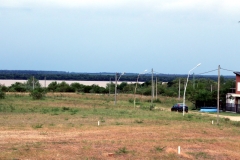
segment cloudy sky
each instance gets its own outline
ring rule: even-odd
[[[138,73],[142,72],[146,69],[155,71],[159,73],[172,74],[185,74],[199,63],[202,65],[193,71],[195,74],[202,73],[217,69],[218,65],[225,69],[229,70],[240,71],[240,0],[0,0],[0,56],[1,58],[0,69],[17,70],[44,70],[78,72],[131,72]],[[226,75],[233,75],[232,71],[221,70],[221,74]],[[217,70],[207,74],[217,75]]]

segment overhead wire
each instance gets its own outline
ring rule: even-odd
[[[200,75],[212,72],[219,70],[217,69],[213,70],[212,70],[201,73],[196,74],[196,75]]]
[[[228,69],[221,68],[221,69],[226,71],[235,72],[235,71]]]

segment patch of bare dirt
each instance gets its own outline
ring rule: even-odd
[[[88,159],[160,159],[232,159],[240,159],[240,134],[230,134],[230,130],[216,132],[216,129],[211,128],[203,130],[195,128],[173,125],[172,128],[168,126],[120,126],[96,127],[72,129],[62,129],[58,128],[54,129],[36,129],[26,128],[22,130],[12,130],[0,129],[0,147],[1,151],[0,155],[0,159]],[[181,146],[181,155],[178,154],[178,146]]]

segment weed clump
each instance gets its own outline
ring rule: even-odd
[[[120,148],[116,151],[114,152],[119,155],[122,154],[126,154],[130,152],[125,148],[127,147],[122,147],[124,148]]]

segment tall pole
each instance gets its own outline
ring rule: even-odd
[[[136,99],[136,92],[139,76],[140,78],[141,73],[139,73],[137,79],[135,88],[134,93],[134,107],[135,109]],[[142,73],[144,73],[148,70],[146,70]]]
[[[191,69],[188,73],[187,80],[184,88],[183,101],[183,116],[184,116],[185,102],[185,95],[188,81],[190,72],[202,64],[200,62],[198,65]]]
[[[135,109],[136,99],[136,92],[138,81],[140,74],[139,74],[137,78],[136,84],[134,92],[134,107]]]
[[[195,89],[195,76],[193,72],[193,89]]]
[[[153,100],[154,92],[153,79],[153,68],[152,71],[152,94],[151,101],[151,105],[153,105]]]
[[[112,84],[111,79],[110,77],[110,81],[109,90],[109,96],[110,94],[111,86]]]
[[[157,98],[157,84],[158,80],[157,82],[157,76],[156,79],[156,100]]]
[[[46,89],[46,75],[45,77],[45,85],[44,83]]]
[[[125,74],[125,72],[124,72],[119,76],[118,80],[117,77],[118,73],[116,73],[115,78],[115,101],[114,105],[116,105],[117,101],[117,83],[121,77],[121,76]]]
[[[114,105],[116,105],[116,100],[117,100],[116,96],[117,92],[117,72],[115,75],[115,100]]]
[[[34,79],[34,75],[33,77],[33,81],[32,79],[33,87],[33,91],[34,89],[34,83],[35,85]]]
[[[220,83],[220,64],[218,67],[218,87],[217,100],[217,124],[219,124],[219,99],[220,95],[219,97]]]
[[[179,80],[179,93],[178,98],[180,101],[180,77]]]

